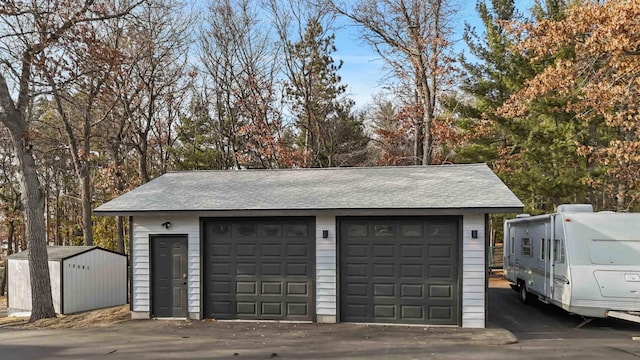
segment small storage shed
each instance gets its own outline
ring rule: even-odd
[[[107,307],[127,304],[127,256],[95,246],[51,246],[47,249],[53,301],[56,313],[68,314]],[[8,292],[7,311],[9,316],[27,316],[31,310],[31,288],[29,270],[28,250],[8,256],[7,267]]]

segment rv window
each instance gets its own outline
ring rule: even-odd
[[[554,246],[553,250],[554,254],[554,262],[559,263],[564,263],[565,261],[564,251],[561,240],[559,239],[554,239]]]
[[[600,239],[593,239],[590,246],[591,254],[591,260],[593,264],[604,265],[637,265],[640,252],[640,240],[622,240]]]
[[[545,242],[546,242],[544,238],[542,238],[540,242],[540,260],[545,260]]]
[[[521,252],[522,256],[526,256],[530,257],[533,255],[532,248],[531,239],[529,238],[522,238],[522,245]]]
[[[510,238],[509,251],[511,255],[514,255],[515,254],[514,245],[514,237],[512,237]]]

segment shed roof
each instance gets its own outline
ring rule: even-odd
[[[249,210],[309,210],[332,209],[454,209],[467,208],[486,209],[490,212],[506,211],[513,212],[522,211],[523,204],[492,171],[486,164],[391,167],[259,170],[197,171],[167,173],[95,209],[96,214],[111,215],[145,212],[202,211]]]
[[[110,250],[103,249],[99,247],[95,246],[47,246],[47,252],[48,260],[64,260],[81,254],[90,251],[94,249],[98,249],[111,252]],[[29,249],[8,256],[8,259],[28,259]]]

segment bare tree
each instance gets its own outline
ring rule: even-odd
[[[21,217],[22,205],[20,199],[20,194],[17,187],[17,182],[13,157],[7,133],[4,129],[0,128],[0,218],[4,224],[0,224],[0,226],[5,225],[7,229],[7,256],[13,254],[15,227],[16,223]],[[0,284],[0,296],[4,296],[6,287],[7,277],[7,267],[5,264],[4,271],[4,275]]]
[[[172,136],[168,134],[180,113],[176,110],[182,102],[181,96],[176,94],[183,92],[186,85],[181,85],[187,73],[187,58],[189,54],[189,30],[193,23],[191,18],[184,15],[181,2],[166,0],[158,0],[151,2],[147,2],[139,8],[133,21],[126,25],[125,32],[130,41],[122,43],[123,51],[129,55],[129,61],[120,71],[120,90],[121,104],[128,121],[129,140],[138,157],[138,172],[144,184],[152,179],[152,170],[150,164],[154,143],[160,150]],[[162,163],[162,159],[158,159],[158,163]],[[156,172],[167,170],[162,168]]]
[[[279,160],[265,154],[272,151],[263,151],[265,146],[272,147],[281,128],[279,109],[274,106],[275,98],[274,90],[276,74],[276,58],[272,40],[263,22],[258,19],[258,2],[251,0],[223,0],[210,2],[206,19],[200,31],[199,42],[199,58],[203,71],[205,84],[202,97],[203,103],[207,107],[209,120],[214,133],[211,140],[220,153],[218,168],[264,167],[276,167]],[[262,133],[263,136],[256,137],[256,133]]]
[[[363,39],[375,49],[401,81],[406,81],[412,86],[422,109],[422,120],[416,131],[416,144],[415,148],[416,164],[430,165],[432,158],[433,140],[431,127],[436,115],[438,96],[442,90],[452,69],[447,54],[448,49],[451,44],[448,38],[450,34],[450,22],[454,11],[450,6],[451,2],[443,0],[390,0],[374,1],[360,0],[353,2],[338,0],[329,0],[329,6],[337,13],[347,17],[362,29]]]
[[[44,199],[33,153],[33,139],[36,135],[31,130],[30,107],[39,91],[44,89],[36,83],[39,73],[46,72],[52,61],[60,60],[56,50],[59,45],[67,41],[72,41],[73,37],[83,30],[82,25],[96,21],[121,16],[129,12],[135,3],[118,10],[114,4],[97,3],[91,0],[54,1],[42,2],[11,1],[3,1],[0,8],[0,121],[9,132],[17,163],[29,251],[30,275],[32,295],[32,309],[30,321],[55,316],[51,293],[46,247],[44,207]]]
[[[43,74],[49,85],[59,120],[63,125],[63,131],[79,185],[82,211],[82,231],[85,245],[93,246],[92,211],[92,186],[91,171],[93,160],[92,152],[95,148],[95,127],[106,120],[115,104],[114,99],[103,95],[110,81],[114,80],[114,71],[122,61],[121,53],[107,41],[105,41],[107,29],[103,23],[95,22],[87,25],[78,42],[64,48],[64,62],[58,62]],[[66,73],[67,77],[60,83],[61,73]]]

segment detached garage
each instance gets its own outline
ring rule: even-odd
[[[166,174],[97,208],[95,214],[129,216],[132,234],[132,318],[192,318],[377,323],[388,323],[484,327],[486,322],[487,254],[488,213],[522,212],[522,204],[485,164],[443,166],[175,172]]]
[[[56,313],[67,314],[120,305],[127,303],[127,256],[94,246],[49,246],[47,250],[53,301]],[[29,272],[28,250],[7,257],[8,287],[7,311],[9,316],[28,316],[31,311],[31,290]]]

